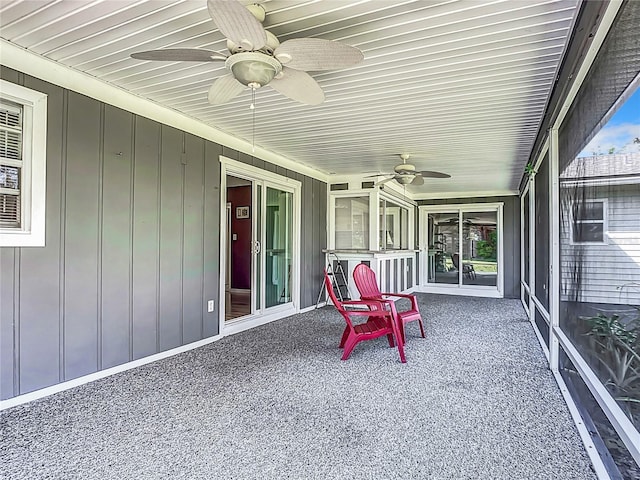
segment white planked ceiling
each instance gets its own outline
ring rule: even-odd
[[[580,0],[370,0],[269,0],[261,2],[267,13],[264,25],[282,41],[292,38],[315,37],[340,41],[360,48],[366,57],[363,63],[349,69],[312,74],[325,91],[326,103],[318,106],[302,106],[267,87],[258,90],[254,144],[338,178],[363,172],[390,172],[400,161],[398,154],[407,152],[417,169],[442,171],[452,175],[452,179],[427,179],[424,186],[408,188],[415,196],[464,195],[516,190],[535,137]],[[0,4],[1,37],[21,47],[187,115],[234,136],[253,142],[249,90],[222,107],[207,104],[207,92],[213,80],[226,73],[224,63],[153,62],[130,59],[132,52],[163,48],[204,48],[227,53],[225,40],[208,16],[206,0],[59,0],[15,1],[3,0]]]

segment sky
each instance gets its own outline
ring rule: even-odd
[[[591,156],[595,154],[624,153],[640,152],[640,88],[639,86],[634,93],[618,110],[609,121],[594,137],[577,157]],[[637,138],[639,142],[634,142]],[[612,153],[610,149],[614,149]]]

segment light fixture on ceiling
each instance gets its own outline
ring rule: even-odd
[[[242,53],[237,53],[227,58],[225,65],[233,74],[236,80],[252,89],[259,88],[266,85],[282,71],[282,65],[275,58],[256,52],[244,52]]]
[[[407,173],[397,173],[395,178],[397,182],[403,185],[407,185],[412,183],[416,176],[415,174]]]

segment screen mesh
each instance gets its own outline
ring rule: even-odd
[[[640,1],[629,1],[622,6],[612,28],[580,90],[559,131],[559,153],[561,170],[582,150],[604,123],[608,121],[608,113],[616,101],[640,72],[640,37],[638,33],[640,22]]]

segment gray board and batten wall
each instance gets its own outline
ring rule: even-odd
[[[217,335],[219,328],[220,154],[302,182],[301,269],[301,308],[314,305],[321,280],[326,242],[326,184],[320,181],[16,71],[1,66],[0,78],[48,94],[46,214],[46,247],[0,248],[0,399],[4,400]],[[207,314],[206,300],[215,299],[216,311]]]
[[[520,298],[520,198],[517,196],[502,196],[500,197],[482,197],[424,200],[417,201],[418,206],[495,203],[503,203],[503,238],[504,274],[504,298]]]

